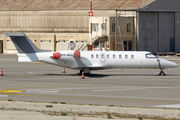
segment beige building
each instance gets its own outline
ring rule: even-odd
[[[28,0],[24,1],[18,0],[6,0],[5,2],[1,2],[0,5],[0,53],[9,54],[18,53],[9,37],[4,37],[4,33],[15,33],[24,32],[33,42],[38,48],[42,49],[46,49],[54,51],[67,50],[89,50],[90,40],[90,19],[88,15],[90,5],[89,1],[79,0],[73,1],[74,3],[69,0],[64,1],[60,0]],[[93,9],[94,15],[92,20],[93,40],[93,50],[102,50],[102,48],[109,50],[127,50],[136,50],[136,38],[137,34],[136,29],[137,29],[136,24],[136,10],[154,0],[117,0],[113,1],[107,0],[93,0]],[[115,21],[116,11],[118,16]]]

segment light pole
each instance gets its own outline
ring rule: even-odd
[[[93,14],[92,9],[92,0],[90,0],[90,10],[89,14],[90,18],[90,51],[92,51],[92,18]]]

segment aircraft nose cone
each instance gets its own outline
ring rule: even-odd
[[[169,65],[172,67],[178,67],[179,65],[173,62],[169,62]]]
[[[175,63],[174,63],[173,67],[178,67],[179,65]]]
[[[162,59],[161,60],[162,66],[166,68],[169,68],[178,67],[179,65],[173,62]]]

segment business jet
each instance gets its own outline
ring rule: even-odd
[[[144,51],[87,51],[69,50],[52,52],[48,50],[46,50],[38,49],[26,35],[27,34],[21,33],[6,33],[5,35],[6,37],[10,37],[19,53],[20,54],[17,54],[18,58],[18,62],[27,62],[38,61],[68,68],[75,69],[79,70],[81,74],[82,70],[85,74],[90,74],[91,70],[95,70],[110,69],[114,68],[129,69],[160,69],[160,71],[159,75],[166,75],[163,70],[166,69],[170,69],[178,66],[179,65],[175,63],[158,57],[154,55],[150,52]]]

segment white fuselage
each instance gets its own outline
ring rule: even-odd
[[[153,55],[152,53],[144,51],[140,52],[134,51],[80,51],[80,59],[84,65],[85,65],[91,70],[103,69],[120,68],[128,68],[137,69],[139,68],[155,69],[159,68],[159,64],[157,60],[158,58],[160,61],[161,67],[165,69],[166,68],[171,68],[179,66],[177,64],[170,61],[165,60]],[[74,52],[76,51],[71,51],[67,50],[69,51],[56,51],[59,52],[61,55],[62,56],[58,59],[53,59],[52,57],[54,52],[31,53],[29,55],[28,53],[24,54],[18,54],[18,61],[21,62],[40,61],[47,63],[65,67],[74,69],[78,69],[81,70],[82,68],[83,67],[79,67],[77,62],[74,57]]]

